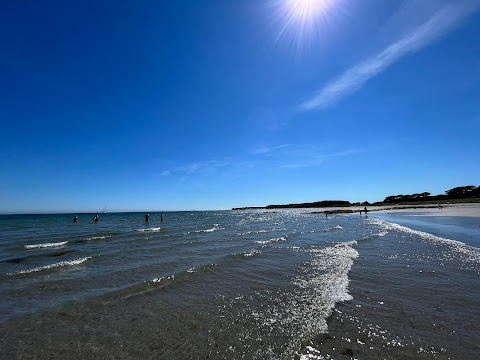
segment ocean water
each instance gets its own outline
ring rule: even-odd
[[[327,218],[308,209],[256,211],[168,212],[160,223],[160,213],[150,213],[150,223],[144,223],[144,213],[101,214],[98,224],[92,221],[93,214],[80,215],[79,223],[73,223],[73,215],[0,215],[0,355],[6,359],[98,359],[463,359],[477,359],[480,353],[480,218],[426,216],[420,213],[383,213],[331,215]]]

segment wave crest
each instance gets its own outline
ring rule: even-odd
[[[460,241],[441,237],[425,232],[413,229],[397,224],[388,222],[384,220],[378,219],[373,219],[370,221],[374,224],[379,225],[383,229],[387,231],[394,230],[410,234],[418,237],[424,241],[428,241],[441,244],[448,246],[451,250],[462,254],[466,256],[467,260],[472,261],[470,262],[480,263],[480,249],[466,244]]]
[[[151,228],[137,229],[138,232],[156,232],[161,231],[161,227],[157,227],[155,228]]]
[[[286,242],[287,240],[287,238],[285,237],[281,237],[277,238],[274,238],[266,240],[261,241],[261,240],[255,242],[259,244],[265,245],[277,242]]]
[[[81,258],[69,261],[64,261],[47,265],[34,268],[30,269],[21,270],[16,272],[7,273],[7,275],[29,274],[30,273],[51,269],[59,267],[71,266],[78,265],[86,261],[92,257],[83,257],[85,258]]]
[[[60,247],[65,245],[69,242],[68,241],[64,241],[62,242],[52,243],[36,244],[28,245],[24,245],[24,248],[27,249],[35,249],[39,248],[39,249],[56,247]]]

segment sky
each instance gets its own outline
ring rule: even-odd
[[[379,201],[391,195],[427,192],[437,195],[457,186],[480,185],[480,9],[480,0],[309,0],[61,1],[24,1],[1,2],[0,16],[0,213],[57,212],[141,211],[229,209],[235,207],[308,202],[324,200]]]

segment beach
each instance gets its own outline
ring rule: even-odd
[[[480,218],[480,204],[466,204],[439,204],[442,206],[429,205],[433,207],[411,206],[405,206],[405,208],[399,210],[396,212],[413,212],[418,215],[431,216],[460,217],[471,217]],[[374,209],[382,209],[381,212],[388,212],[395,213],[396,211],[389,209],[383,209],[383,207],[374,207]]]
[[[312,214],[312,209],[236,211],[176,212],[164,214],[164,223],[159,223],[160,214],[150,213],[150,223],[144,222],[142,213],[101,214],[98,224],[93,224],[90,215],[79,215],[79,222],[74,224],[69,215],[18,215],[0,216],[0,241],[3,251],[0,261],[0,294],[2,298],[0,322],[0,352],[8,359],[56,358],[205,359],[474,359],[480,350],[480,315],[478,279],[480,272],[480,207],[476,205],[456,205],[439,208],[372,211],[366,214]]]

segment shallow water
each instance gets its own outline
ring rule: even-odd
[[[93,215],[80,215],[79,223],[73,223],[73,215],[42,215],[0,216],[0,297],[0,352],[10,358],[133,358],[194,359],[211,358],[289,359],[296,358],[419,359],[474,358],[479,349],[480,327],[474,320],[480,318],[478,279],[480,272],[480,252],[476,218],[434,218],[407,215],[377,214],[367,217],[356,214],[324,216],[301,210],[262,211],[174,212],[164,214],[164,221],[160,223],[160,214],[150,214],[150,222],[146,224],[142,213],[101,214],[98,224],[91,221]]]

